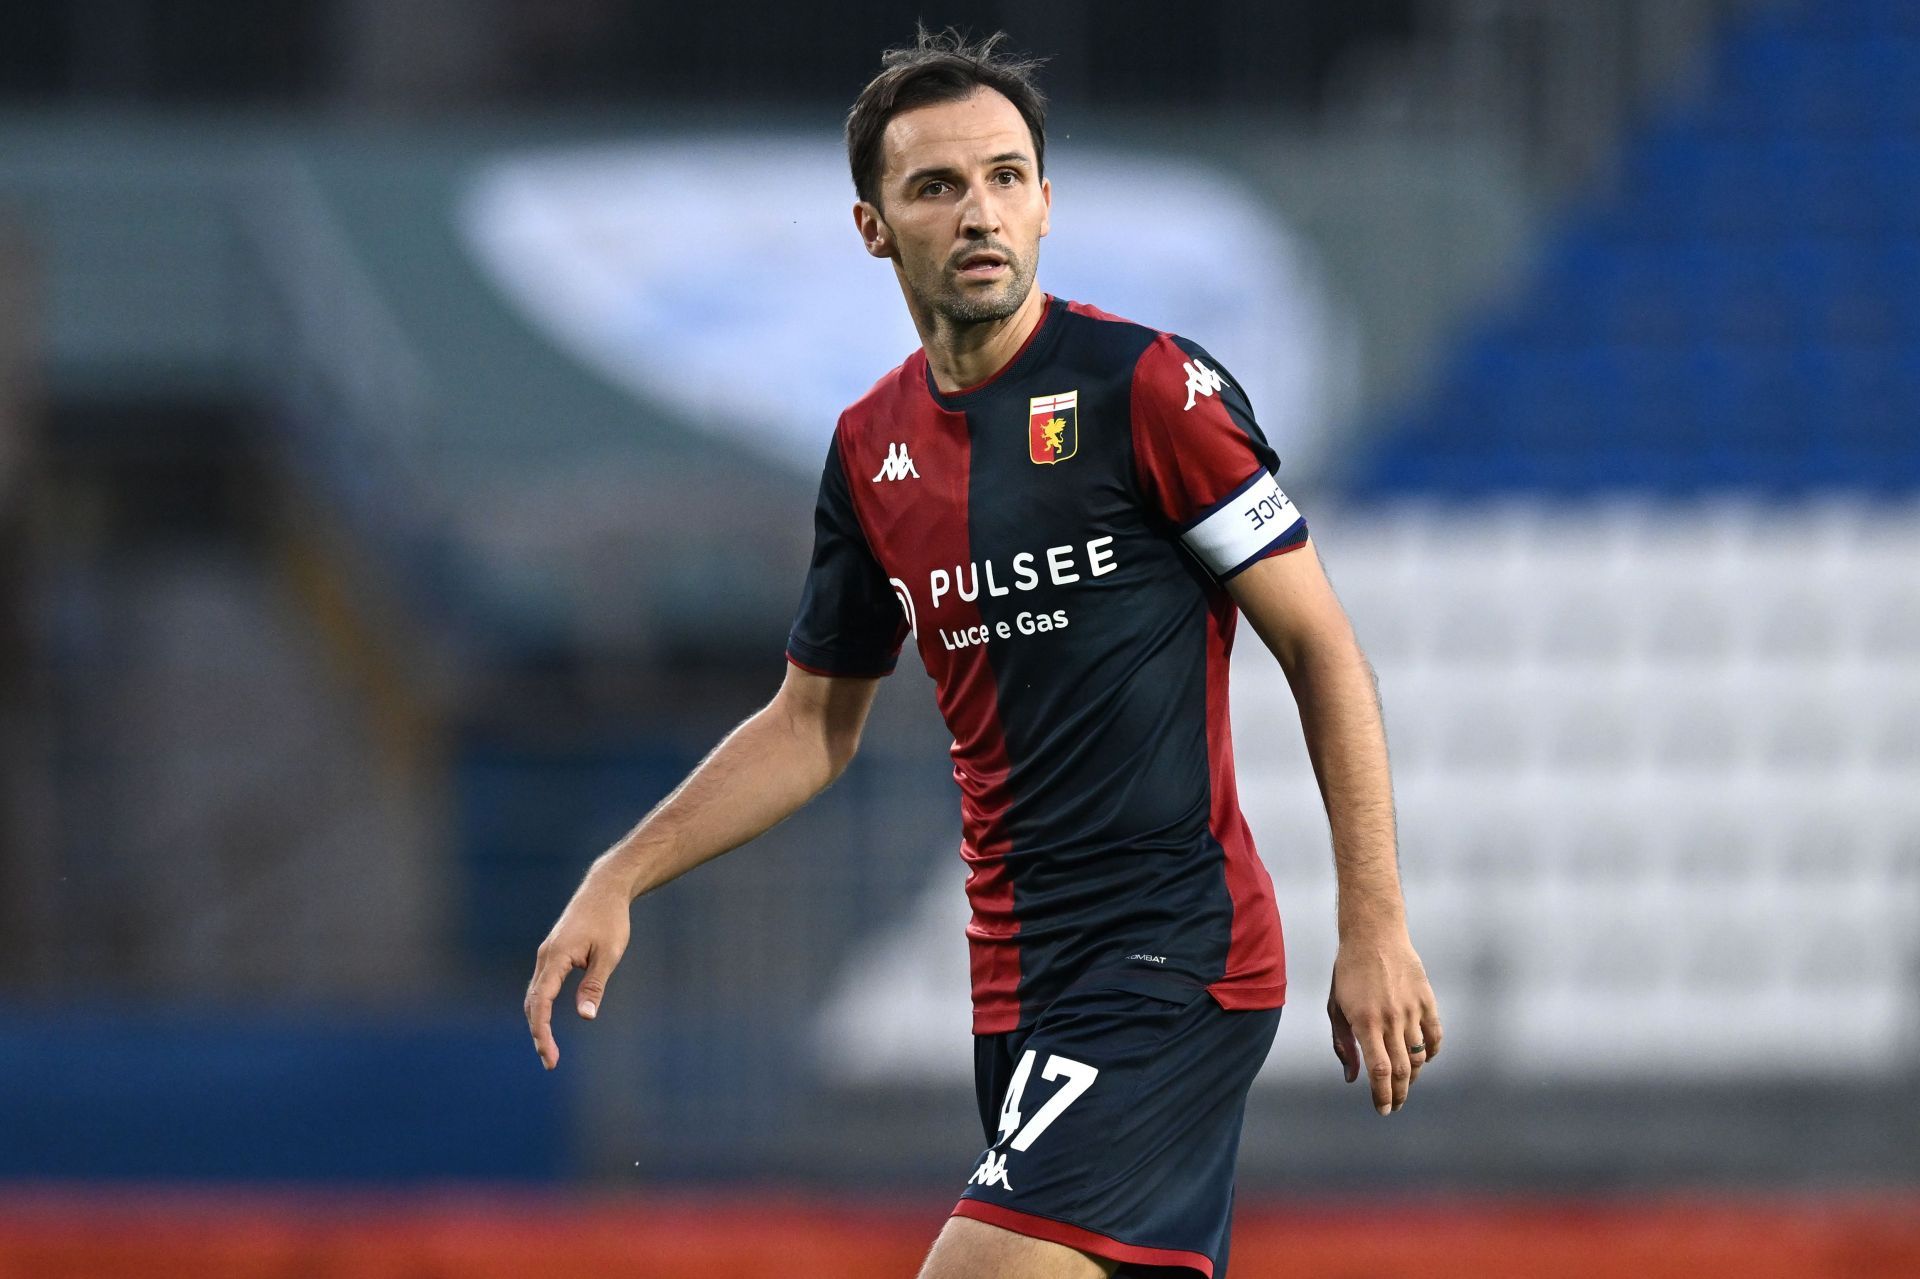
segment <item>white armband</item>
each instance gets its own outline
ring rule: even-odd
[[[1302,517],[1270,473],[1263,468],[1208,513],[1183,530],[1182,543],[1217,577],[1226,577],[1281,539]]]

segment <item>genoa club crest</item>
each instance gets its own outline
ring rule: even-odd
[[[1072,456],[1077,450],[1077,390],[1055,395],[1034,397],[1029,400],[1029,443],[1031,460],[1038,464],[1056,463]]]

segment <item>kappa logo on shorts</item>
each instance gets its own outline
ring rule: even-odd
[[[985,1187],[998,1185],[1010,1191],[1012,1190],[1008,1177],[1006,1154],[989,1151],[978,1168],[973,1172],[968,1184],[979,1184]]]

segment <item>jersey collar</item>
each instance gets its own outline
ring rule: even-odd
[[[1010,360],[998,370],[981,381],[951,393],[940,391],[935,382],[923,348],[920,352],[924,384],[930,396],[943,408],[956,409],[971,403],[1005,378],[1009,379],[1038,362],[1060,328],[1055,313],[1066,309],[1067,302],[1043,292],[1044,305],[1041,316]],[[1047,342],[1039,341],[1043,332],[1047,334]]]

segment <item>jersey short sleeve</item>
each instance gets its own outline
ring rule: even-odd
[[[798,611],[785,648],[790,661],[816,674],[873,677],[892,672],[909,627],[889,579],[873,554],[854,509],[836,433],[823,470],[816,507],[814,548]]]
[[[1299,547],[1308,537],[1304,520],[1273,477],[1280,460],[1256,422],[1244,390],[1200,345],[1163,333],[1141,356],[1135,368],[1132,391],[1132,427],[1137,476],[1146,502],[1174,527],[1186,547],[1216,579],[1225,581],[1263,557]]]

